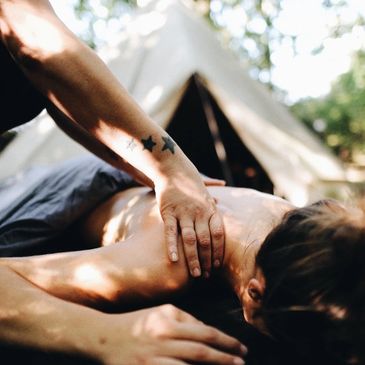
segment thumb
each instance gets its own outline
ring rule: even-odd
[[[205,186],[224,186],[226,185],[226,181],[221,179],[212,178],[204,176],[203,175],[202,179]]]

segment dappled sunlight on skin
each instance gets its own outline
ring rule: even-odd
[[[157,311],[158,312],[153,312],[148,314],[147,316],[143,316],[136,321],[133,326],[132,331],[133,335],[137,337],[145,333],[149,333],[161,338],[162,340],[163,335],[167,333],[170,328],[168,326],[168,322],[161,321],[161,313]]]
[[[234,288],[234,290],[238,296],[242,303],[242,297],[244,293],[245,288],[244,283],[245,276],[243,267],[235,267],[235,265],[231,264],[230,263],[229,268],[230,272],[236,277],[236,284]]]
[[[102,272],[97,266],[90,264],[82,264],[75,269],[73,273],[73,280],[77,286],[83,289],[92,289],[96,287],[102,287],[106,292],[111,285],[106,275],[102,273]]]
[[[255,263],[256,256],[261,244],[264,240],[269,232],[280,222],[282,217],[285,212],[293,208],[291,204],[280,198],[267,194],[258,192],[250,189],[226,187],[224,189],[220,188],[212,187],[209,192],[219,201],[217,205],[223,216],[226,234],[226,247],[225,260],[226,276],[243,307],[247,288],[250,279],[255,278],[258,272]]]
[[[116,243],[120,243],[133,235],[134,232],[149,226],[151,223],[156,224],[162,221],[160,217],[160,213],[158,207],[153,200],[150,199],[154,194],[148,191],[141,194],[141,190],[138,194],[134,194],[130,199],[124,197],[118,201],[118,197],[113,204],[111,216],[105,225],[104,224],[102,239],[101,241],[103,246],[105,246]],[[129,189],[134,192],[142,189],[138,188],[136,189]]]
[[[82,226],[87,230],[94,230],[93,242],[109,242],[108,246],[83,251],[53,254],[27,258],[11,259],[13,269],[46,291],[64,299],[98,308],[115,308],[141,303],[146,304],[182,292],[190,285],[189,274],[184,259],[175,264],[169,261],[165,251],[163,225],[153,193],[144,188],[131,188],[124,192],[119,193],[98,207],[89,215],[93,218]],[[272,228],[273,222],[278,222],[287,207],[280,199],[272,198],[268,195],[244,189],[224,187],[209,187],[210,192],[218,201],[218,207],[221,211],[226,229],[226,248],[224,266],[220,273],[228,280],[241,302],[247,282],[255,275],[255,257],[262,241]],[[181,241],[179,241],[180,256],[184,257]]]
[[[284,213],[292,207],[288,202],[272,195],[261,193],[250,189],[227,187],[213,187],[208,187],[210,193],[217,201],[217,206],[223,216],[226,234],[226,250],[224,259],[230,281],[234,290],[241,301],[244,290],[244,286],[254,273],[254,263],[256,254],[264,238],[279,221]],[[109,209],[113,210],[111,214],[99,209],[99,215],[107,215],[108,217],[103,234],[108,237],[114,237],[108,240],[112,243],[124,243],[120,241],[132,237],[140,236],[144,239],[157,239],[162,246],[163,238],[163,225],[156,202],[154,194],[141,188],[133,188],[119,194],[119,198],[115,198]],[[144,272],[142,267],[132,269],[130,274],[138,277],[142,281],[151,279]],[[177,283],[169,278],[164,284],[166,290],[175,290]]]
[[[50,314],[54,313],[54,307],[46,301],[32,301],[27,304],[29,311],[30,312],[39,315]]]
[[[126,237],[126,233],[128,225],[132,217],[128,214],[128,210],[133,208],[133,207],[141,198],[140,196],[136,196],[129,201],[128,201],[126,205],[124,203],[122,208],[119,212],[117,211],[119,207],[117,206],[113,209],[114,213],[113,217],[109,220],[107,224],[104,228],[104,232],[103,236],[102,245],[106,246],[115,242],[124,240]]]
[[[147,280],[148,278],[148,274],[144,268],[136,268],[132,270],[133,275],[135,275],[138,279],[143,280]]]

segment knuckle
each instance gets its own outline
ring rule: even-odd
[[[206,360],[209,356],[209,348],[203,345],[196,345],[195,349],[194,350],[194,356],[198,361],[202,361]]]
[[[192,268],[199,267],[199,262],[197,256],[193,255],[187,255],[186,258],[187,258],[189,267]]]
[[[204,215],[205,211],[202,207],[195,207],[194,210],[195,216],[198,217],[202,217]]]
[[[184,232],[183,236],[183,240],[185,244],[190,245],[195,245],[196,243],[196,237],[194,233],[190,232]]]
[[[175,327],[174,323],[170,320],[165,320],[163,324],[164,325],[159,326],[159,328],[155,330],[158,330],[157,337],[161,339],[171,336],[174,332]]]
[[[162,219],[166,222],[170,222],[174,220],[173,210],[172,209],[168,209],[166,208],[162,210],[160,210]]]
[[[171,235],[176,234],[177,230],[175,225],[173,225],[167,224],[165,227],[166,233],[171,234]]]
[[[220,364],[224,364],[229,365],[234,363],[235,357],[231,355],[225,354],[219,354],[221,355],[217,356],[217,362],[218,360]]]
[[[213,343],[217,341],[219,337],[218,332],[218,331],[213,328],[208,328],[207,330],[206,339],[208,342]]]
[[[163,313],[171,315],[175,315],[175,313],[179,310],[176,307],[171,304],[164,304],[160,306],[160,310],[161,309]]]
[[[203,235],[199,237],[199,244],[202,248],[206,248],[210,247],[210,237],[207,236],[207,235]]]
[[[223,238],[224,234],[224,231],[222,227],[218,227],[216,228],[212,231],[212,235],[215,240],[219,240]]]

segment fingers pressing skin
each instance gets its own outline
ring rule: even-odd
[[[224,253],[224,239],[225,237],[223,221],[221,215],[217,212],[211,216],[209,224],[211,234],[212,244],[212,262],[214,268],[218,268],[222,265],[223,261]]]
[[[205,216],[197,218],[195,225],[195,229],[197,237],[198,245],[198,254],[202,272],[204,278],[209,278],[211,270],[212,259],[211,238],[209,229],[208,220]]]
[[[197,246],[197,239],[196,234],[193,223],[188,217],[185,217],[180,220],[180,226],[183,245],[185,255],[188,265],[190,273],[193,277],[199,277],[201,274],[201,270],[198,253]]]
[[[173,262],[177,262],[178,260],[177,236],[177,222],[176,218],[172,215],[167,215],[163,217],[164,223],[165,238],[167,243],[168,256],[171,261]]]
[[[206,278],[210,276],[212,268],[217,268],[221,266],[223,260],[224,248],[224,231],[222,218],[216,209],[216,200],[205,193],[204,200],[198,199],[194,201],[193,196],[187,195],[182,199],[170,185],[168,189],[163,185],[164,190],[156,190],[156,196],[160,205],[160,211],[164,222],[165,236],[165,241],[167,245],[167,251],[170,261],[174,262],[178,261],[178,230],[180,230],[184,253],[189,271],[191,276],[196,278],[202,275]],[[176,200],[176,205],[170,204]]]
[[[224,186],[226,185],[226,181],[224,180],[218,179],[207,177],[203,177],[202,179],[205,186]]]
[[[188,217],[182,217],[179,222],[184,251],[190,274],[194,277],[199,277],[203,274],[205,278],[209,278],[212,268],[219,268],[223,262],[224,250],[224,228],[222,219],[219,213],[215,212],[211,216],[209,220],[206,215],[197,217],[195,223]],[[177,261],[177,220],[170,215],[165,218],[165,233],[168,241],[168,252],[169,256],[172,261]]]

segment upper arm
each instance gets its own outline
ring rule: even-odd
[[[2,0],[0,3],[0,29],[2,40],[15,59],[23,66],[27,68],[32,67],[53,54],[62,52],[66,47],[65,37],[62,35],[70,35],[72,34],[56,15],[49,1],[45,0],[29,1],[31,0],[22,0],[12,1]]]
[[[163,240],[159,239],[161,234],[160,227],[155,227],[146,234],[141,233],[133,235],[124,241],[120,243],[103,248],[105,255],[103,259],[109,266],[110,271],[109,274],[118,289],[115,301],[123,304],[130,303],[146,303],[146,301],[152,301],[166,299],[173,295],[180,293],[187,288],[191,280],[182,250],[182,244],[179,245],[180,253],[180,260],[173,264],[168,258]]]
[[[18,258],[0,259],[0,265],[6,266],[27,280],[48,293],[63,299],[92,307],[113,310],[117,308],[121,310],[135,306],[144,306],[165,300],[187,288],[190,278],[182,252],[180,252],[181,259],[176,263],[172,263],[168,260],[163,241],[158,238],[160,234],[159,227],[155,227],[146,234],[140,233],[133,235],[121,243],[95,249],[72,252],[67,252]]]

